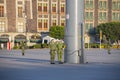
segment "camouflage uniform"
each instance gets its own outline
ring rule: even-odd
[[[54,64],[54,61],[56,53],[56,45],[54,41],[55,40],[51,40],[50,44],[49,42],[50,50],[50,56],[51,64]]]
[[[22,56],[24,56],[25,48],[25,44],[23,40],[21,43],[21,44]]]
[[[110,50],[111,52],[111,48],[108,44],[108,54],[111,54]]]
[[[57,50],[58,60],[61,65],[63,63],[62,60],[63,53],[64,43],[60,42],[62,41],[57,41]]]
[[[111,51],[110,53],[111,49],[111,43],[109,39],[107,46],[108,50],[108,54],[111,54]]]

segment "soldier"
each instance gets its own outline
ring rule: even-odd
[[[63,64],[62,59],[63,53],[64,43],[60,40],[61,41],[57,41],[57,52],[59,64]]]
[[[111,45],[110,38],[108,41],[105,35],[103,35],[103,40],[104,44],[108,45],[107,46],[108,54],[111,54],[111,51],[110,53],[111,49]]]
[[[50,63],[52,64],[55,64],[54,61],[56,53],[56,45],[54,39],[52,39],[49,44],[50,50],[50,61],[51,59]]]
[[[111,54],[111,51],[110,53],[111,49],[111,43],[109,39],[107,46],[108,50],[108,54]]]
[[[22,52],[22,56],[24,56],[25,48],[25,44],[23,40],[21,43],[20,42]]]

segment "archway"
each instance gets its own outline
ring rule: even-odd
[[[4,34],[0,36],[0,48],[3,49],[7,49],[7,43],[9,40],[9,35],[5,34]]]
[[[38,43],[42,42],[42,40],[40,36],[38,35],[32,35],[30,38],[30,42],[33,43]]]
[[[25,43],[26,39],[26,36],[25,36],[21,34],[17,35],[16,35],[14,39],[14,41],[15,45],[13,46],[20,46],[20,42],[24,41]]]

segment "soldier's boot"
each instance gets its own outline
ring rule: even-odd
[[[111,54],[110,50],[109,52],[108,50],[108,54]]]
[[[109,47],[108,52],[108,54],[111,54],[110,49]]]
[[[54,61],[51,61],[50,64],[55,64]]]
[[[59,61],[59,64],[63,64],[63,62],[61,61]]]
[[[50,64],[54,64],[56,63],[52,63]]]
[[[54,61],[54,55],[52,53],[51,58],[50,64],[55,64]]]
[[[64,62],[63,63],[61,59],[59,59],[58,63],[61,64],[65,63]]]

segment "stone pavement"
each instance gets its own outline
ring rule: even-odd
[[[49,49],[36,49],[34,50],[26,50],[25,52],[25,56],[22,56],[21,51],[22,50],[9,50],[11,51],[5,50],[0,50],[0,80],[120,80],[120,50],[113,50],[112,49],[111,54],[107,54],[107,50],[103,49],[93,49],[85,50],[86,55],[86,59],[88,63],[89,64],[70,64],[64,63],[66,64],[58,64],[57,61],[57,57],[56,60],[56,64],[54,65],[49,64]]]

